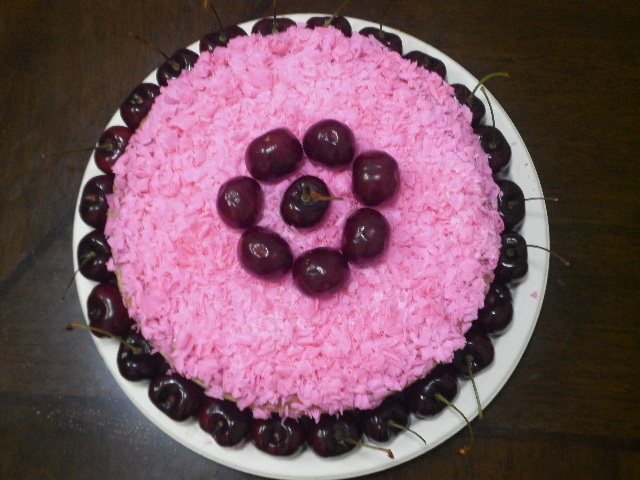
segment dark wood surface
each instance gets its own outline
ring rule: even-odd
[[[488,409],[485,421],[475,423],[477,445],[469,457],[459,457],[453,451],[468,441],[464,431],[424,456],[370,478],[413,479],[436,478],[528,479],[555,478],[640,479],[640,414],[639,230],[639,40],[640,11],[637,2],[532,2],[394,1],[353,0],[346,10],[348,15],[382,21],[439,47],[478,77],[495,70],[509,70],[511,79],[492,83],[491,89],[511,116],[534,159],[545,193],[561,197],[561,203],[548,205],[553,248],[572,260],[569,269],[552,260],[548,288],[537,329],[516,372]],[[71,233],[74,204],[88,153],[43,159],[40,153],[93,145],[118,104],[159,62],[159,58],[127,37],[129,31],[141,33],[171,51],[215,29],[212,16],[202,11],[201,1],[0,1],[0,142],[0,433],[0,479],[221,478],[251,478],[193,454],[161,432],[128,401],[109,374],[88,336],[63,331],[68,322],[81,320],[80,306],[73,289],[63,302],[60,297],[72,273]],[[227,23],[238,23],[268,14],[271,1],[216,1]],[[333,11],[339,0],[280,0],[282,12]]]

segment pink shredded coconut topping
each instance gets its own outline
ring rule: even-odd
[[[142,332],[182,375],[202,381],[210,397],[232,396],[241,408],[251,407],[258,418],[277,408],[285,415],[336,413],[352,408],[371,409],[389,395],[428,373],[436,363],[450,361],[484,300],[487,285],[498,258],[502,223],[496,210],[498,192],[484,154],[470,126],[470,112],[453,98],[451,88],[436,75],[408,62],[370,38],[357,35],[347,38],[334,28],[307,29],[299,26],[277,35],[234,38],[228,47],[202,54],[194,69],[169,82],[115,167],[115,192],[109,199],[111,214],[106,229],[125,298]],[[376,148],[391,154],[401,166],[401,191],[394,203],[380,207],[392,227],[391,241],[385,258],[368,268],[353,267],[345,290],[323,299],[305,297],[295,286],[290,275],[277,282],[256,279],[240,267],[235,250],[241,232],[228,228],[216,214],[216,195],[221,184],[235,175],[247,175],[243,151],[252,139],[274,127],[287,127],[301,139],[311,123],[330,117],[346,123],[355,133],[358,152]],[[350,211],[359,207],[351,193],[351,170],[336,172],[314,166],[306,157],[302,169],[277,185],[263,185],[266,209],[260,224],[281,233],[296,255],[319,245],[339,248],[343,224]],[[279,202],[289,182],[303,174],[318,175],[343,202],[333,202],[322,225],[309,231],[296,231],[280,219]]]

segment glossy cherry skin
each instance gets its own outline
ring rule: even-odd
[[[511,292],[507,286],[501,283],[494,282],[490,287],[485,297],[484,306],[478,312],[478,317],[474,323],[487,333],[497,335],[501,334],[509,325],[513,317],[513,309]]]
[[[258,33],[264,36],[283,32],[292,27],[296,26],[295,21],[284,17],[277,17],[274,22],[273,17],[267,17],[256,22],[252,28],[251,34],[255,34]]]
[[[226,47],[231,39],[243,36],[247,36],[247,34],[242,28],[237,25],[226,26],[222,31],[212,32],[202,37],[199,44],[199,51],[202,52],[207,51],[212,52],[219,47]]]
[[[164,63],[158,67],[156,74],[157,81],[162,86],[167,86],[169,81],[179,76],[183,70],[191,70],[199,58],[198,54],[186,48],[183,48],[178,50]]]
[[[371,262],[381,257],[386,250],[388,246],[390,235],[390,226],[387,220],[381,213],[374,209],[368,208],[361,208],[350,214],[346,221],[343,231],[342,244],[342,251],[347,260],[352,263],[363,265]]]
[[[341,455],[356,448],[353,442],[360,440],[362,433],[361,428],[355,416],[349,413],[345,413],[339,417],[322,414],[318,423],[311,423],[307,432],[307,443],[313,449],[315,453],[322,457],[329,457]]]
[[[224,446],[233,446],[238,444],[246,438],[250,433],[252,422],[252,415],[250,409],[240,410],[234,402],[206,397],[198,415],[199,425],[206,432],[210,434],[219,445]]]
[[[505,168],[510,162],[512,150],[509,144],[502,133],[496,128],[486,125],[478,125],[475,130],[479,137],[482,148],[488,155],[488,159],[491,170],[494,174],[499,172]]]
[[[514,182],[504,179],[495,181],[502,193],[498,196],[498,210],[503,221],[505,231],[514,230],[519,227],[524,218],[526,209],[525,204],[525,198],[523,193],[519,186]]]
[[[156,377],[150,382],[148,390],[148,395],[152,403],[161,411],[175,421],[183,421],[196,414],[197,414],[204,397],[202,388],[195,383],[177,374],[172,374]]]
[[[109,209],[106,196],[113,192],[113,176],[109,175],[98,175],[90,179],[83,188],[80,201],[79,210],[80,216],[84,222],[100,231],[104,230],[107,218],[108,209]]]
[[[266,182],[274,182],[279,180],[293,172],[299,167],[302,160],[303,150],[299,140],[287,128],[278,128],[269,131],[251,141],[245,152],[245,164],[251,175],[258,180]]]
[[[415,63],[419,66],[424,68],[429,71],[433,72],[440,76],[444,80],[446,77],[446,66],[442,61],[423,52],[417,51],[412,51],[404,55],[404,58]]]
[[[245,230],[241,236],[238,245],[238,255],[241,264],[245,270],[257,276],[267,278],[279,278],[289,270],[293,263],[293,255],[287,242],[278,234],[264,227],[256,226]]]
[[[405,403],[410,411],[420,417],[425,417],[434,415],[443,410],[447,405],[435,397],[438,393],[450,401],[456,396],[458,389],[456,374],[451,364],[444,365],[440,364],[433,369],[426,377],[415,382],[405,390]]]
[[[495,280],[502,283],[506,283],[512,281],[522,278],[528,272],[528,253],[525,239],[520,235],[514,232],[506,232],[501,235],[501,247],[499,259],[495,271]]]
[[[114,126],[107,129],[102,135],[94,152],[94,156],[97,167],[105,173],[113,175],[112,168],[119,157],[123,154],[133,132],[131,129],[123,126]]]
[[[239,176],[229,180],[222,185],[219,190],[216,204],[218,213],[225,224],[233,228],[237,228],[244,229],[256,225],[263,211],[264,197],[262,189],[259,183],[254,178],[243,176]]]
[[[254,445],[259,449],[272,455],[281,456],[288,456],[297,452],[303,444],[305,439],[304,429],[299,421],[291,418],[283,419],[275,416],[268,419],[254,419],[251,434]]]
[[[464,347],[454,353],[454,358],[452,363],[457,375],[463,378],[469,378],[469,369],[467,363],[467,357],[471,356],[471,370],[473,374],[479,372],[492,363],[494,356],[494,349],[492,341],[486,333],[477,328],[471,328],[465,336],[466,342]]]
[[[138,128],[142,121],[147,115],[154,103],[155,99],[160,93],[160,87],[154,84],[146,83],[142,83],[134,89],[120,106],[120,113],[125,123],[130,129],[134,130]]]
[[[297,287],[304,293],[310,296],[317,296],[334,292],[342,288],[347,281],[349,276],[349,268],[347,260],[340,251],[323,247],[306,251],[295,260],[293,267],[293,280]]]
[[[471,124],[474,128],[478,126],[484,117],[486,110],[482,101],[474,95],[469,99],[471,92],[465,85],[459,84],[452,84],[451,87],[453,88],[455,97],[461,105],[466,106],[470,109],[472,116]]]
[[[389,49],[402,55],[402,40],[398,35],[382,30],[378,27],[364,27],[359,33],[363,35],[373,37]]]
[[[160,353],[153,353],[153,348],[149,342],[141,335],[134,331],[130,331],[122,340],[127,344],[139,348],[142,353],[135,353],[129,348],[121,344],[117,353],[117,364],[120,374],[126,379],[132,381],[139,381],[145,379],[151,379],[155,377],[161,367],[164,363],[164,359]]]
[[[313,29],[318,28],[331,26],[339,30],[347,37],[352,37],[352,29],[351,25],[347,19],[343,16],[337,16],[332,19],[328,16],[324,16],[322,17],[312,17],[307,20],[306,24],[307,28]],[[327,26],[327,23],[330,19],[330,22]]]
[[[313,124],[306,132],[303,139],[303,147],[306,154],[311,160],[330,168],[340,169],[348,166],[353,160],[355,153],[355,138],[353,133],[350,128],[341,122],[333,119],[326,119]]]
[[[103,233],[98,230],[93,230],[83,237],[78,244],[77,259],[80,273],[87,278],[99,282],[115,282],[115,274],[107,269],[107,263],[111,257],[111,250]]]
[[[391,422],[406,427],[409,423],[409,414],[407,409],[401,400],[396,397],[387,397],[379,406],[374,409],[363,412],[361,420],[361,424],[365,434],[371,439],[378,442],[387,442],[396,436],[402,429],[391,426]]]
[[[330,197],[331,193],[324,181],[317,177],[313,176],[303,176],[293,181],[284,194],[280,206],[281,216],[286,223],[297,228],[307,228],[317,224],[323,219],[329,207],[330,200],[313,200],[313,193],[325,197]]]
[[[395,159],[387,153],[381,151],[371,150],[359,154],[354,161],[353,165],[352,180],[352,186],[355,197],[362,203],[369,206],[376,206],[392,199],[399,189],[400,179],[399,168]]]
[[[111,283],[100,283],[91,292],[88,297],[87,304],[88,317],[90,326],[99,328],[117,336],[121,336],[126,335],[134,322],[129,316],[117,286]],[[101,337],[102,335],[94,332],[94,335]]]

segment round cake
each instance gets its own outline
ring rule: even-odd
[[[143,336],[161,353],[178,373],[203,385],[208,396],[234,399],[240,408],[250,408],[258,419],[275,412],[294,417],[374,408],[387,397],[426,375],[436,364],[451,362],[454,352],[465,345],[465,336],[483,303],[499,257],[503,224],[497,209],[498,190],[485,154],[471,126],[471,111],[456,100],[452,88],[441,77],[391,51],[375,39],[357,34],[347,38],[338,29],[297,26],[275,35],[232,38],[227,47],[202,53],[191,71],[185,71],[166,85],[113,168],[115,176],[105,233],[112,251],[111,269],[117,273],[124,300]],[[390,223],[391,235],[385,257],[367,266],[351,266],[349,281],[342,290],[324,297],[309,297],[296,288],[290,274],[274,281],[257,278],[243,269],[236,253],[241,231],[226,226],[215,209],[219,187],[232,177],[249,174],[244,162],[246,146],[255,138],[274,128],[287,128],[300,140],[311,125],[326,118],[339,120],[353,131],[358,152],[380,149],[395,158],[400,168],[400,190],[392,202],[377,207]],[[361,206],[352,193],[351,169],[331,170],[304,158],[300,168],[278,183],[263,183],[264,211],[258,224],[279,233],[289,244],[295,257],[315,247],[339,248],[344,224],[349,214]],[[290,182],[303,175],[317,175],[341,201],[333,201],[321,224],[304,231],[287,225],[280,216],[279,203]]]

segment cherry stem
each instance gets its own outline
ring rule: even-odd
[[[309,204],[313,202],[321,201],[342,200],[344,199],[340,197],[326,196],[321,194],[317,192],[311,188],[305,188],[300,196],[300,200],[305,204]]]
[[[490,144],[489,142],[489,147],[494,150],[497,146],[496,139],[496,132],[494,112],[490,101],[487,93],[484,87],[482,85],[481,90],[489,106],[490,111],[492,120],[492,138]]]
[[[472,366],[473,356],[469,354],[466,357],[466,362],[470,379],[471,380],[474,393],[478,409],[478,419],[481,420],[483,419],[484,415],[479,396],[473,373]]]
[[[474,437],[473,430],[469,421],[462,411],[457,408],[454,404],[447,399],[440,393],[436,393],[435,396],[436,399],[448,406],[454,410],[463,418],[467,425],[469,432],[470,441],[468,445],[464,447],[459,449],[458,452],[460,455],[464,455],[468,454],[471,450],[474,443]]]
[[[389,420],[388,423],[389,426],[396,429],[399,429],[408,431],[416,436],[426,445],[427,445],[427,443],[425,439],[418,433],[406,425],[403,425],[398,423],[393,420]]]
[[[326,20],[324,24],[325,28],[331,25],[333,21],[338,15],[343,8],[348,4],[350,0],[345,0],[331,16],[331,17]]]
[[[272,33],[274,34],[278,33],[276,21],[277,21],[276,9],[277,5],[277,0],[273,0],[273,20]]]
[[[489,80],[493,78],[508,78],[509,76],[508,72],[494,72],[489,74],[488,74],[481,78],[481,79],[470,94],[467,99],[469,104],[470,104],[475,93],[475,92]]]
[[[485,88],[482,85],[481,90],[489,106],[490,111],[492,120],[492,126],[494,130],[495,128],[495,121],[494,112],[492,106]]]
[[[208,0],[204,0],[204,5],[203,5],[205,9],[209,9],[214,15],[217,21],[219,29],[220,29],[221,33],[223,33],[223,25],[221,21],[220,17],[212,2]]]
[[[76,153],[90,151],[94,150],[97,147],[87,147],[85,148],[73,149],[69,149],[57,152],[45,154],[46,153],[42,153],[40,157],[44,159],[61,156],[73,153]]]
[[[65,298],[67,293],[74,281],[76,276],[82,267],[85,265],[92,259],[97,255],[94,251],[91,251],[83,260],[78,267],[78,268],[74,273],[71,279],[67,285],[65,289],[62,298],[63,301]]]
[[[91,151],[98,149],[104,150],[108,152],[112,152],[114,150],[114,146],[112,142],[109,141],[102,144],[92,147],[86,147],[74,149],[69,149],[51,153],[41,153],[41,158],[45,159],[52,158],[69,154],[76,153]]]
[[[355,446],[365,447],[368,448],[380,451],[385,452],[390,459],[394,459],[395,457],[391,449],[381,447],[366,443],[361,440],[355,440],[351,438],[339,436],[338,440],[342,440],[346,442]]]
[[[530,198],[525,198],[524,201],[537,200],[547,201],[552,202],[559,202],[559,198],[557,197],[528,197]]]
[[[343,200],[343,198],[339,197],[329,196],[325,196],[316,192],[313,190],[311,190],[310,195],[311,200],[314,201],[324,201],[339,200]]]
[[[527,247],[535,248],[546,251],[548,253],[556,258],[560,261],[562,262],[565,267],[570,267],[571,263],[559,254],[544,247],[536,245],[527,244]]]
[[[133,32],[129,32],[128,35],[136,40],[141,43],[154,50],[161,55],[168,61],[171,61],[170,57],[162,50],[156,45],[150,41],[144,38],[138,34]]]
[[[131,350],[134,355],[140,355],[144,352],[141,348],[131,345],[126,342],[120,337],[100,328],[74,322],[67,325],[66,330],[71,331],[78,329],[82,329],[89,330],[95,333],[101,334],[118,341],[123,345]]]

